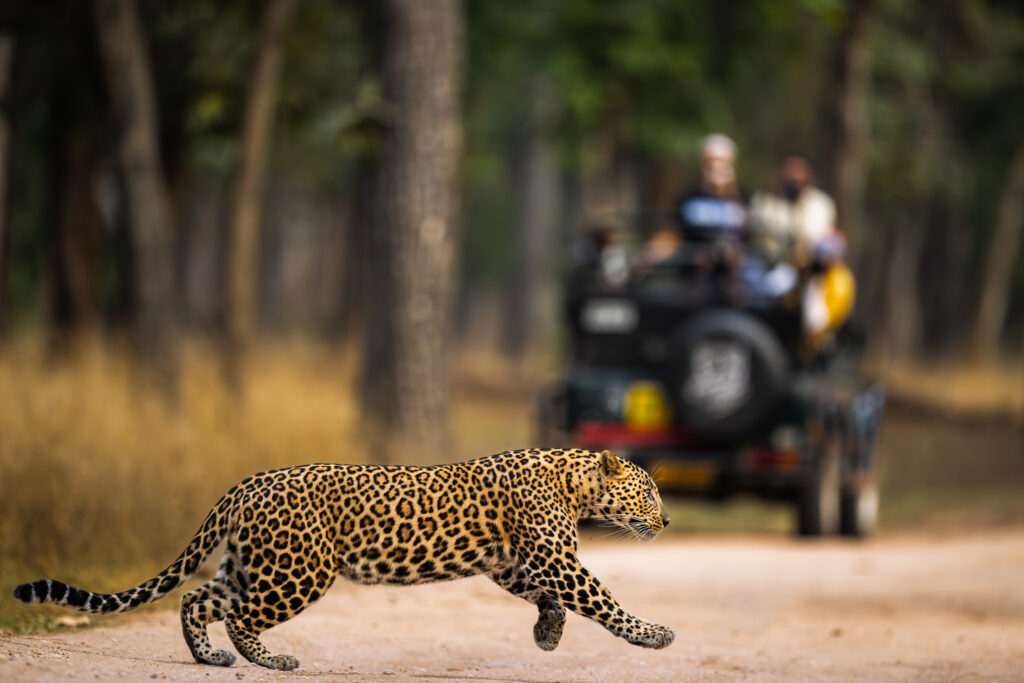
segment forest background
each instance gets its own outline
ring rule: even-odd
[[[835,197],[860,289],[854,318],[869,340],[864,372],[887,383],[897,411],[883,443],[884,522],[911,523],[1024,520],[1019,493],[1024,482],[1024,276],[1020,246],[1024,217],[1024,10],[1013,0],[563,1],[434,0],[430,2],[38,0],[0,3],[0,575],[4,585],[47,573],[108,590],[170,558],[223,488],[254,470],[311,461],[435,461],[468,458],[530,442],[530,396],[565,363],[559,307],[560,275],[582,230],[644,208],[667,208],[696,178],[698,140],[720,130],[738,141],[740,183],[749,190],[772,188],[779,159],[794,152],[810,158],[823,188]],[[777,529],[783,524],[771,509],[754,506],[726,515],[691,506],[689,528]],[[0,627],[24,628],[45,623],[5,605]]]

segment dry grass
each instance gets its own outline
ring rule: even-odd
[[[170,412],[153,394],[139,386],[124,355],[93,346],[54,366],[44,358],[37,345],[26,341],[0,355],[0,385],[5,393],[0,412],[0,562],[3,595],[17,582],[46,575],[91,582],[87,586],[102,590],[126,588],[124,574],[134,574],[128,583],[140,580],[176,555],[212,503],[236,480],[254,471],[315,460],[360,460],[359,449],[351,449],[355,407],[349,392],[343,363],[321,364],[310,349],[255,359],[261,371],[252,375],[248,402],[239,408],[225,397],[210,355],[193,348],[185,356],[183,398],[179,411]],[[30,617],[28,612],[12,611],[10,599],[3,598],[0,616],[9,628]]]
[[[124,354],[99,345],[90,346],[57,365],[45,358],[36,339],[25,339],[0,351],[0,619],[0,630],[20,630],[51,626],[53,616],[65,613],[22,607],[9,598],[11,588],[22,581],[50,575],[95,590],[121,590],[151,576],[177,555],[216,499],[237,480],[258,470],[316,461],[361,462],[367,457],[358,433],[359,408],[351,388],[357,367],[352,355],[301,342],[257,351],[249,363],[247,400],[239,405],[224,394],[212,354],[198,346],[188,347],[183,361],[183,398],[177,412],[169,411],[151,392],[140,386]],[[969,427],[924,416],[894,420],[883,428],[884,519],[918,525],[940,509],[947,515],[969,510],[1020,521],[1020,505],[999,505],[993,495],[1020,490],[1020,433]],[[554,373],[548,360],[513,368],[488,352],[461,353],[456,366],[451,450],[433,459],[455,461],[530,444],[531,391]],[[957,369],[889,371],[889,388],[899,395],[901,388],[945,405],[1021,410],[1024,369],[980,375]],[[680,529],[687,531],[759,530],[782,533],[789,525],[787,508],[751,503],[721,507],[676,502]]]
[[[357,432],[358,406],[352,392],[353,359],[321,347],[299,344],[257,351],[249,367],[246,401],[240,406],[224,394],[212,355],[200,347],[187,348],[183,368],[183,397],[178,411],[170,411],[150,392],[140,387],[124,354],[94,345],[57,364],[47,361],[35,340],[23,340],[0,355],[0,548],[0,629],[21,629],[39,624],[39,612],[13,604],[9,590],[21,581],[52,575],[97,590],[123,589],[151,575],[175,557],[217,498],[238,479],[260,470],[310,462],[363,462],[366,457]],[[448,461],[467,458],[522,444],[528,433],[529,412],[505,398],[497,402],[476,389],[456,395],[452,419],[459,425]]]
[[[980,367],[963,362],[946,362],[931,364],[887,364],[880,362],[868,362],[866,369],[869,374],[882,381],[892,396],[931,407],[956,415],[1002,415],[1024,419],[1024,359],[1007,359],[993,366]]]

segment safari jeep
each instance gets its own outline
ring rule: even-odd
[[[612,449],[649,469],[663,491],[719,499],[741,494],[792,502],[798,534],[809,536],[837,533],[866,536],[875,529],[879,500],[875,474],[875,436],[885,396],[878,387],[861,387],[856,375],[856,349],[842,332],[824,349],[809,351],[803,338],[800,293],[802,274],[786,262],[773,262],[752,248],[736,245],[682,244],[669,255],[645,259],[642,234],[602,232],[579,246],[566,286],[564,311],[570,346],[570,363],[564,378],[538,396],[538,434],[542,446],[569,444],[596,450]]]

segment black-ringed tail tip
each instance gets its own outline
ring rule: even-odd
[[[157,584],[157,591],[142,586],[116,594],[103,594],[86,591],[55,580],[40,580],[30,583],[21,584],[14,589],[14,598],[23,603],[32,604],[52,603],[60,606],[74,608],[84,612],[97,613],[109,613],[126,611],[145,603],[158,599],[179,585],[180,581],[166,577]]]
[[[75,607],[80,607],[86,605],[90,594],[79,589],[70,589],[73,595],[69,595],[69,585],[58,581],[48,580],[40,580],[35,582],[22,584],[14,588],[14,597],[22,603],[31,604],[37,604],[49,602],[56,602]]]

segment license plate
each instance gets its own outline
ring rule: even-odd
[[[667,490],[674,489],[697,489],[706,487],[713,482],[717,469],[711,461],[681,461],[660,460],[650,469],[654,473],[653,477],[658,486]]]

